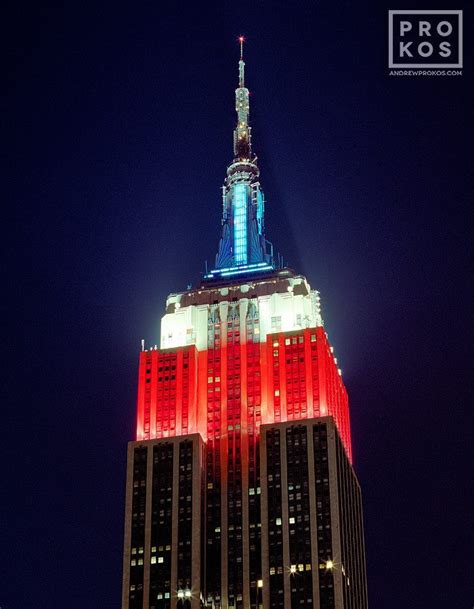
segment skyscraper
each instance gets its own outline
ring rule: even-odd
[[[163,609],[208,607],[218,609],[276,608],[366,609],[367,601],[360,489],[353,468],[347,393],[321,318],[319,293],[311,288],[306,278],[283,266],[264,233],[265,200],[259,181],[259,170],[252,146],[249,118],[249,92],[246,88],[242,38],[238,86],[235,93],[237,120],[233,140],[233,155],[222,190],[223,208],[221,235],[214,267],[206,271],[196,288],[169,295],[161,325],[160,346],[140,352],[136,441],[129,443],[127,476],[123,592],[122,609]]]

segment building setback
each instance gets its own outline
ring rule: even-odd
[[[128,452],[122,609],[164,609],[208,607],[215,609],[257,609],[309,607],[316,609],[367,609],[367,598],[360,490],[353,468],[348,399],[340,369],[323,327],[319,293],[312,289],[305,277],[284,266],[265,237],[264,222],[265,199],[259,181],[258,161],[252,150],[249,118],[249,91],[245,88],[242,45],[236,96],[237,125],[234,131],[234,156],[223,187],[222,232],[214,268],[207,270],[197,287],[169,295],[161,325],[160,347],[142,348],[139,364],[136,441],[130,442]]]
[[[323,417],[295,422],[269,424],[261,426],[262,528],[263,602],[265,607],[305,607],[358,609],[367,606],[367,598],[361,494],[359,485],[332,417]]]
[[[199,596],[191,597],[191,590],[201,590],[205,586],[202,564],[202,544],[204,508],[204,443],[198,433],[185,436],[142,442],[130,442],[128,448],[123,595],[123,606],[130,609],[155,608],[162,606],[171,606],[171,596],[175,607],[177,600],[189,601],[189,607],[193,609],[200,607]]]

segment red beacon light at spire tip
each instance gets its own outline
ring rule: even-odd
[[[245,40],[244,36],[239,36],[238,40],[240,45],[240,59],[243,60],[243,45],[245,41]]]

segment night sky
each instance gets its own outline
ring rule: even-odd
[[[465,67],[463,77],[389,77],[387,67],[387,8],[463,8],[463,4],[357,2],[254,2],[34,3],[17,3],[2,20],[9,65],[2,78],[7,94],[2,113],[5,153],[3,321],[5,353],[1,452],[0,607],[4,609],[114,609],[120,608],[126,444],[133,437],[140,339],[159,344],[159,324],[167,295],[198,281],[206,259],[211,262],[216,253],[220,227],[221,187],[231,157],[239,33],[246,35],[246,82],[251,92],[251,120],[265,194],[267,236],[289,264],[321,292],[323,316],[349,392],[356,469],[363,489],[370,608],[375,609],[451,609],[472,607],[472,405],[472,295],[469,272],[472,225],[472,14],[465,12]]]

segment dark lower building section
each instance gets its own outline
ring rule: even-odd
[[[205,589],[202,549],[205,529],[204,496],[204,444],[199,433],[180,437],[129,443],[127,473],[124,566],[122,609],[199,609]]]
[[[265,425],[261,427],[262,532],[263,602],[265,609],[295,609],[299,608],[330,609],[367,609],[367,596],[361,494],[358,482],[332,418],[327,417],[301,421]]]
[[[128,457],[123,594],[122,609],[328,609],[368,609],[360,487],[332,417],[262,425],[247,462],[248,476],[242,473],[240,434],[225,438],[222,454],[215,446],[206,448],[199,434],[129,443]],[[220,465],[224,461],[228,472],[221,487]]]

